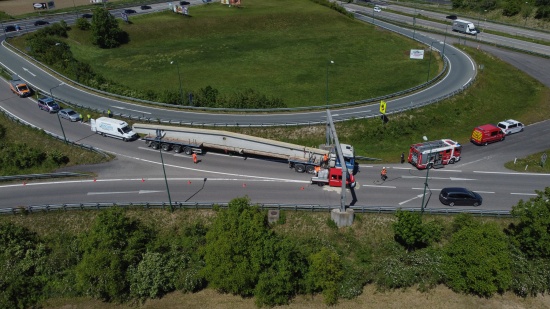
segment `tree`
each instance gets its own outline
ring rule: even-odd
[[[422,223],[422,218],[420,213],[399,210],[396,212],[397,222],[393,223],[394,236],[396,241],[405,247],[410,251],[428,246],[431,242],[439,240],[441,235],[441,226],[435,222],[431,222],[427,224]]]
[[[550,187],[546,187],[544,191],[537,191],[537,197],[533,198],[526,202],[522,200],[512,208],[511,214],[520,220],[517,226],[512,226],[511,230],[513,238],[520,248],[528,257],[533,258],[537,257],[544,258],[550,257]]]
[[[507,238],[496,224],[489,223],[476,225],[466,226],[453,234],[450,242],[445,249],[445,254],[443,259],[445,276],[447,285],[456,292],[469,293],[475,294],[480,296],[489,297],[498,292],[503,292],[510,287],[512,278],[511,271],[511,261]]]
[[[128,297],[130,285],[126,273],[128,268],[138,264],[146,250],[146,245],[152,237],[151,232],[137,221],[126,217],[123,210],[119,208],[111,208],[99,214],[90,231],[81,237],[81,245],[82,259],[76,268],[77,287],[87,295],[106,301],[121,301]]]
[[[118,22],[113,15],[110,14],[108,10],[99,7],[94,10],[93,14],[91,27],[92,37],[92,43],[99,46],[101,48],[115,48],[119,46],[127,41],[127,34],[119,28]]]
[[[308,280],[314,289],[321,289],[325,304],[329,305],[333,305],[337,303],[339,295],[339,286],[343,278],[344,272],[342,262],[339,256],[335,251],[325,247],[323,247],[320,251],[314,254],[310,258],[310,263],[308,275]]]

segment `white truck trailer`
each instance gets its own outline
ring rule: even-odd
[[[477,35],[480,31],[474,27],[476,26],[472,22],[464,20],[457,19],[453,21],[452,26],[452,31],[454,31],[472,35]]]
[[[188,155],[194,153],[201,153],[204,148],[208,148],[237,153],[244,155],[249,154],[288,160],[289,167],[294,169],[298,172],[314,173],[317,166],[333,167],[340,165],[332,150],[309,147],[226,131],[205,129],[147,124],[133,124],[133,132],[146,135],[141,138],[151,147],[155,149],[161,148],[165,151],[183,152]],[[342,150],[348,169],[352,171],[356,169],[355,162],[355,156],[352,145],[341,144]],[[325,155],[330,159],[324,164]],[[159,134],[163,139],[158,138]]]

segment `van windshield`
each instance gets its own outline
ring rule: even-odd
[[[125,126],[122,128],[121,129],[124,133],[128,133],[131,132],[131,128],[130,130],[129,126]]]

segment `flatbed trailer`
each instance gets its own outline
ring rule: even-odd
[[[203,150],[203,145],[199,143],[194,142],[190,140],[186,141],[178,139],[168,138],[159,139],[155,136],[149,135],[142,138],[145,142],[147,146],[152,148],[156,150],[160,148],[164,151],[173,151],[177,153],[183,153],[187,155],[192,155],[192,153],[202,154]]]

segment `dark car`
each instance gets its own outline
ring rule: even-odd
[[[477,193],[469,190],[465,188],[455,187],[451,187],[442,189],[439,195],[439,199],[442,204],[452,206],[478,206],[482,204],[482,197]]]
[[[180,5],[190,5],[190,2],[186,1],[180,1]]]
[[[47,25],[49,24],[49,22],[44,20],[38,20],[34,22],[34,26]]]
[[[90,13],[84,13],[86,14],[82,14],[81,17],[84,18],[88,18],[88,19],[93,17],[94,16]]]
[[[125,9],[124,12],[126,14],[132,14],[136,13],[136,11],[132,9]]]
[[[449,15],[445,17],[447,18],[445,19],[455,20],[459,18],[455,15]]]
[[[59,111],[60,110],[60,106],[50,97],[42,97],[38,99],[38,107],[42,110],[44,110],[50,113],[54,113]]]
[[[6,26],[4,29],[5,32],[12,32],[17,31],[17,30],[16,26],[12,25],[8,25],[10,26]]]
[[[151,9],[151,6],[147,5],[143,5],[139,8],[141,8],[141,10],[146,10]]]

